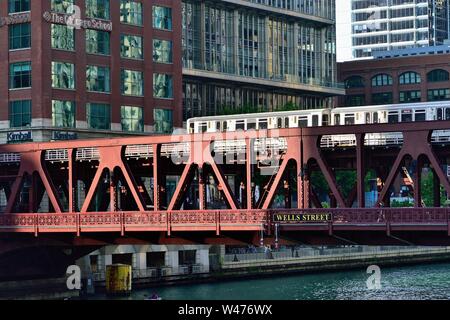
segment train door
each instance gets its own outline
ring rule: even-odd
[[[315,114],[316,115],[312,115],[312,127],[316,127],[319,126],[319,115]]]
[[[329,115],[327,114],[322,114],[322,126],[328,126],[329,124]]]
[[[450,108],[438,108],[437,111],[437,120],[450,120]]]
[[[277,127],[278,129],[283,128],[283,119],[281,118],[277,118]]]
[[[341,125],[340,118],[340,114],[335,114],[334,117],[334,125],[337,126]]]

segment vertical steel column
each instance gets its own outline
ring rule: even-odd
[[[357,171],[357,192],[358,206],[361,208],[365,208],[365,170],[364,147],[364,140],[365,134],[356,134],[356,149]],[[349,203],[349,207],[351,207],[353,203]]]
[[[414,181],[414,204],[415,208],[422,207],[422,203],[421,184],[422,164],[423,161],[421,159],[417,159],[416,163],[417,162],[415,170]]]
[[[153,195],[153,199],[154,211],[159,211],[160,207],[160,194],[159,175],[159,153],[160,149],[158,144],[153,144]]]
[[[73,214],[74,210],[74,189],[73,182],[74,160],[73,156],[74,152],[74,149],[68,149],[68,191],[69,195],[68,200],[68,212]]]
[[[207,209],[206,200],[206,196],[205,179],[203,167],[199,166],[198,169],[199,197],[199,210],[205,210]]]
[[[251,210],[252,208],[252,167],[254,146],[253,141],[252,139],[247,138],[246,141],[246,190],[247,194],[246,198],[247,202],[247,210]]]

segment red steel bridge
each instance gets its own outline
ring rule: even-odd
[[[450,194],[450,182],[446,171],[450,161],[450,139],[434,134],[450,128],[450,121],[428,122],[342,126],[237,132],[171,135],[4,145],[0,146],[0,248],[13,242],[20,246],[34,243],[63,244],[72,246],[145,243],[188,244],[399,244],[442,245],[450,243],[450,209],[443,207],[442,198]],[[390,199],[396,186],[407,180],[409,175],[408,193],[413,202],[406,208],[392,208]],[[366,203],[368,181],[376,181],[376,202]],[[432,203],[425,204],[422,190],[432,190]],[[425,185],[421,179],[424,172],[432,173],[431,185]]]

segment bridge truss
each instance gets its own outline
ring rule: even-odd
[[[436,133],[450,128],[450,121],[286,129],[255,131],[87,140],[11,145],[0,146],[0,233],[8,237],[15,235],[38,237],[60,236],[75,242],[87,239],[96,244],[116,241],[167,243],[276,243],[353,243],[382,244],[387,243],[442,244],[450,242],[450,210],[442,202],[443,196],[450,195],[450,183],[446,171],[450,161],[449,140],[439,138]],[[391,208],[392,191],[403,177],[413,202],[407,208]],[[432,203],[424,203],[422,178],[425,171],[432,174]],[[376,200],[369,204],[366,198],[369,178],[377,182]]]

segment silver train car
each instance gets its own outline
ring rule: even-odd
[[[442,120],[450,120],[450,101],[414,103],[353,107],[346,107],[331,109],[319,109],[263,113],[217,116],[192,118],[187,121],[187,129],[189,133],[212,133],[245,130],[257,130],[291,128],[298,128],[326,126],[355,125],[382,123],[397,123]],[[402,143],[402,134],[393,132],[384,134],[366,134],[366,145],[386,145]],[[322,147],[353,146],[357,143],[354,135],[335,135],[323,137],[322,142]],[[450,131],[435,131],[432,136],[433,142],[450,142]]]

